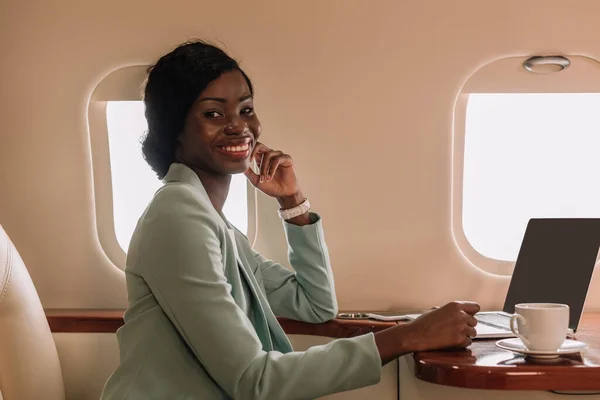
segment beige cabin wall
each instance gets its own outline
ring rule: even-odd
[[[341,309],[384,310],[424,308],[456,299],[474,299],[486,308],[501,307],[509,280],[474,269],[460,254],[451,236],[451,147],[453,112],[457,95],[471,74],[487,63],[505,57],[545,53],[582,54],[600,60],[599,28],[600,1],[567,2],[555,0],[453,1],[338,0],[293,2],[191,1],[151,2],[138,0],[92,2],[30,1],[4,0],[0,9],[0,176],[0,221],[18,248],[32,276],[45,308],[109,308],[126,306],[124,275],[105,255],[97,236],[90,140],[87,117],[88,102],[93,89],[110,72],[127,65],[146,65],[186,38],[199,37],[220,41],[248,72],[257,87],[256,109],[263,123],[262,142],[290,153],[294,158],[304,191],[323,218]],[[258,250],[272,258],[285,262],[286,246],[275,202],[260,195],[258,205]],[[600,309],[600,277],[596,274],[587,302],[588,309]]]

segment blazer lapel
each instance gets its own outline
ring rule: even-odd
[[[227,231],[232,244],[236,259],[237,266],[251,293],[253,300],[253,311],[257,311],[254,316],[258,317],[255,322],[256,324],[255,328],[265,351],[273,350],[273,344],[271,338],[270,330],[265,311],[265,306],[261,297],[262,292],[257,288],[252,278],[251,277],[253,272],[248,270],[245,263],[241,260],[237,247],[234,229],[230,228],[228,223],[224,222],[228,225]]]
[[[250,288],[256,304],[260,311],[261,315],[267,326],[269,341],[272,347],[272,340],[276,340],[276,348],[283,353],[291,352],[293,349],[290,342],[275,316],[272,312],[267,299],[261,290],[255,284],[254,272],[249,269],[250,262],[248,260],[242,261],[239,254],[235,237],[235,229],[229,226],[230,224],[225,220],[228,227],[229,234],[235,247],[235,253],[238,266],[247,283]]]

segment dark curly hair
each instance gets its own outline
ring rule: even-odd
[[[163,56],[152,66],[148,70],[148,74],[143,90],[143,98],[145,105],[145,115],[148,125],[148,131],[142,139],[142,152],[145,160],[156,173],[160,179],[164,178],[170,166],[174,162],[176,142],[183,129],[186,117],[193,103],[204,89],[214,80],[220,77],[223,73],[238,69],[243,75],[249,87],[251,94],[254,94],[253,87],[249,78],[239,66],[237,61],[230,57],[221,49],[202,40],[196,40],[183,43],[169,53]]]

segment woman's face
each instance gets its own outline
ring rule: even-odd
[[[187,115],[183,131],[179,138],[178,159],[188,165],[212,174],[221,175],[230,175],[244,172],[250,167],[250,156],[261,131],[261,126],[253,106],[253,100],[247,83],[240,70],[234,70],[222,74],[219,78],[211,82],[195,101]]]

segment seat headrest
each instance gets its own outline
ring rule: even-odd
[[[62,373],[54,340],[47,321],[44,310],[28,271],[20,255],[5,231],[0,224],[0,400],[36,400],[40,399],[55,400],[64,400],[65,394]]]

